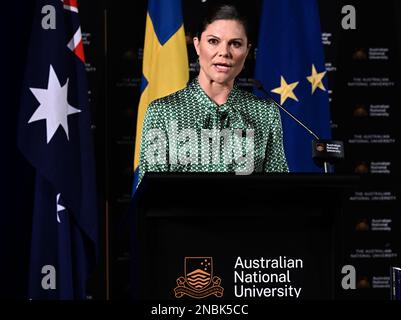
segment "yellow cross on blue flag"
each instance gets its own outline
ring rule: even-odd
[[[318,6],[315,0],[264,0],[261,19],[256,61],[255,78],[259,80],[275,100],[286,108],[315,132],[322,140],[331,138],[329,104],[327,78],[325,67]],[[283,113],[282,118],[284,138],[284,147],[290,172],[318,172],[322,170],[313,163],[311,142],[313,137],[302,128],[292,119]]]
[[[188,81],[189,77],[188,56],[182,14],[181,0],[149,0],[147,13],[143,63],[143,73],[141,89],[141,96],[137,114],[137,121],[135,147],[134,162],[134,192],[137,185],[139,174],[139,155],[143,120],[148,106],[153,100],[166,96],[185,87]]]

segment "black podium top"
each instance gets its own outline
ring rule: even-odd
[[[208,212],[214,215],[231,215],[237,211],[242,212],[244,208],[248,208],[254,205],[278,206],[282,207],[289,206],[300,206],[304,205],[311,206],[337,206],[342,190],[355,187],[360,183],[361,177],[356,175],[318,174],[296,174],[292,173],[276,174],[255,174],[247,176],[238,176],[234,174],[220,173],[203,173],[187,174],[167,173],[163,174],[147,173],[136,192],[137,206],[151,208],[152,215],[167,215],[171,212],[178,216],[181,208],[188,211],[190,207],[192,215],[199,211],[204,215]],[[174,206],[174,210],[167,210]],[[253,213],[247,210],[248,215]]]

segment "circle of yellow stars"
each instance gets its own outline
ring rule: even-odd
[[[294,92],[294,89],[298,86],[299,82],[294,82],[288,84],[283,76],[281,76],[281,80],[280,87],[274,89],[270,91],[277,94],[281,96],[280,100],[280,104],[283,105],[288,98],[290,98],[298,102],[299,101]],[[317,88],[321,89],[323,91],[327,91],[322,82],[322,81],[327,71],[322,72],[318,73],[315,67],[312,63],[312,68],[311,75],[306,78],[311,84],[312,95],[314,94]]]

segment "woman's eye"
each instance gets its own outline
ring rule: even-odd
[[[210,39],[208,40],[209,44],[210,44],[214,45],[218,43],[218,40],[216,39]]]
[[[242,43],[237,41],[235,41],[232,43],[233,47],[238,48],[242,46]]]

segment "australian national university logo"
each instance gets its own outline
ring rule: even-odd
[[[186,295],[195,298],[204,298],[213,295],[217,297],[222,297],[224,289],[220,285],[222,280],[218,277],[213,275],[213,261],[212,257],[185,257],[184,264],[184,276],[179,277],[176,281],[178,286],[174,289],[175,297],[180,298]]]

